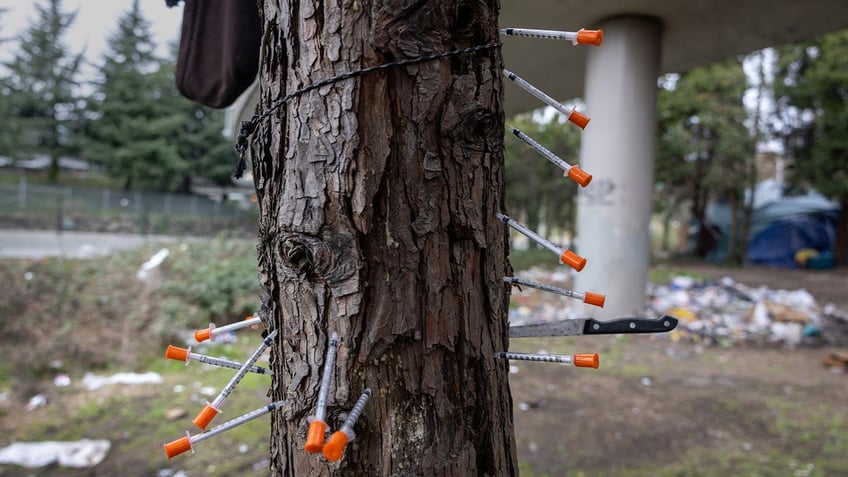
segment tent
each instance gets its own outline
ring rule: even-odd
[[[796,253],[803,249],[811,249],[820,252],[833,253],[836,233],[836,224],[840,211],[838,204],[813,191],[798,196],[784,196],[781,185],[777,180],[770,179],[759,182],[754,193],[754,207],[749,241],[745,257],[746,262],[782,268],[798,268],[795,258]],[[712,260],[723,261],[727,252],[727,239],[724,234],[729,228],[731,212],[726,204],[716,203],[707,208],[707,220],[718,227],[723,233],[718,245],[709,255]]]

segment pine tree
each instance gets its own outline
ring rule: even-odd
[[[122,180],[124,187],[161,185],[163,180],[174,167],[167,166],[179,162],[179,157],[175,147],[167,141],[168,125],[163,124],[163,112],[158,102],[165,93],[160,86],[154,84],[153,75],[159,67],[149,23],[142,15],[138,0],[119,20],[117,28],[109,37],[109,47],[100,70],[100,78],[91,108],[92,118],[87,128],[88,143],[86,149],[86,156],[102,166],[108,174]]]
[[[125,188],[145,188],[189,192],[192,177],[198,175],[208,177],[220,183],[227,182],[234,163],[231,145],[222,135],[223,113],[199,106],[180,96],[175,86],[174,59],[157,59],[149,22],[143,17],[137,0],[131,9],[120,18],[117,29],[110,37],[110,47],[100,68],[100,77],[92,108],[92,118],[87,129],[88,142],[87,155],[95,162],[102,165],[108,174],[122,181]]]
[[[3,92],[8,101],[9,117],[7,134],[16,137],[15,151],[18,158],[43,154],[51,158],[47,176],[52,183],[58,180],[59,158],[63,155],[76,153],[79,145],[76,140],[79,126],[81,105],[77,90],[77,78],[83,59],[82,53],[72,55],[61,39],[75,19],[76,14],[63,12],[60,0],[50,0],[46,3],[36,4],[37,18],[20,37],[14,58],[5,64],[10,76],[4,81]]]
[[[3,70],[3,75],[0,79],[0,118],[6,119],[7,126],[0,129],[0,156],[10,156],[16,151],[15,140],[16,135],[12,133],[11,120],[12,111],[11,108],[11,89],[9,85],[9,79]],[[8,9],[0,8],[0,32],[4,31],[3,28],[2,17]],[[0,46],[9,41],[6,37],[0,36]]]
[[[175,62],[176,48],[170,61],[166,62],[154,76],[154,81],[163,92],[160,100],[162,107],[168,111],[167,115],[172,118],[171,132],[168,136],[169,140],[174,143],[182,160],[186,162],[182,176],[174,179],[175,188],[182,192],[190,192],[192,177],[200,177],[208,179],[219,185],[230,185],[236,159],[231,141],[223,135],[224,123],[224,111],[207,107],[186,99],[177,91],[175,76]]]

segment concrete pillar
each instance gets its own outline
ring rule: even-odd
[[[587,266],[577,275],[575,289],[607,294],[605,309],[587,307],[584,312],[602,318],[643,313],[650,256],[649,224],[652,206],[656,127],[656,106],[662,24],[652,17],[622,16],[603,21],[600,27],[605,31],[603,45],[588,52],[585,88],[585,100],[591,121],[583,133],[581,145],[580,166],[593,175],[593,182],[579,192],[576,248],[578,253],[587,259]]]

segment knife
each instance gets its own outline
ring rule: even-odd
[[[590,318],[581,318],[550,322],[535,323],[523,325],[514,325],[509,327],[509,334],[510,338],[535,337],[570,336],[586,335],[613,334],[656,333],[671,331],[676,328],[679,320],[669,315],[665,315],[656,319],[632,317],[603,321]]]

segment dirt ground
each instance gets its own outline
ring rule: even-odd
[[[848,351],[832,347],[766,348],[738,343],[724,348],[673,340],[667,335],[633,335],[625,337],[601,337],[513,339],[510,346],[514,351],[571,353],[596,351],[602,357],[599,370],[573,368],[543,363],[520,363],[509,379],[514,399],[516,436],[523,476],[658,475],[680,476],[697,475],[848,475],[848,460],[844,455],[848,440],[848,375],[822,366],[821,358],[831,352]],[[815,271],[750,268],[729,269],[701,264],[674,264],[669,267],[712,279],[727,276],[748,286],[765,285],[773,289],[807,289],[821,305],[830,301],[843,311],[848,311],[848,270]]]

